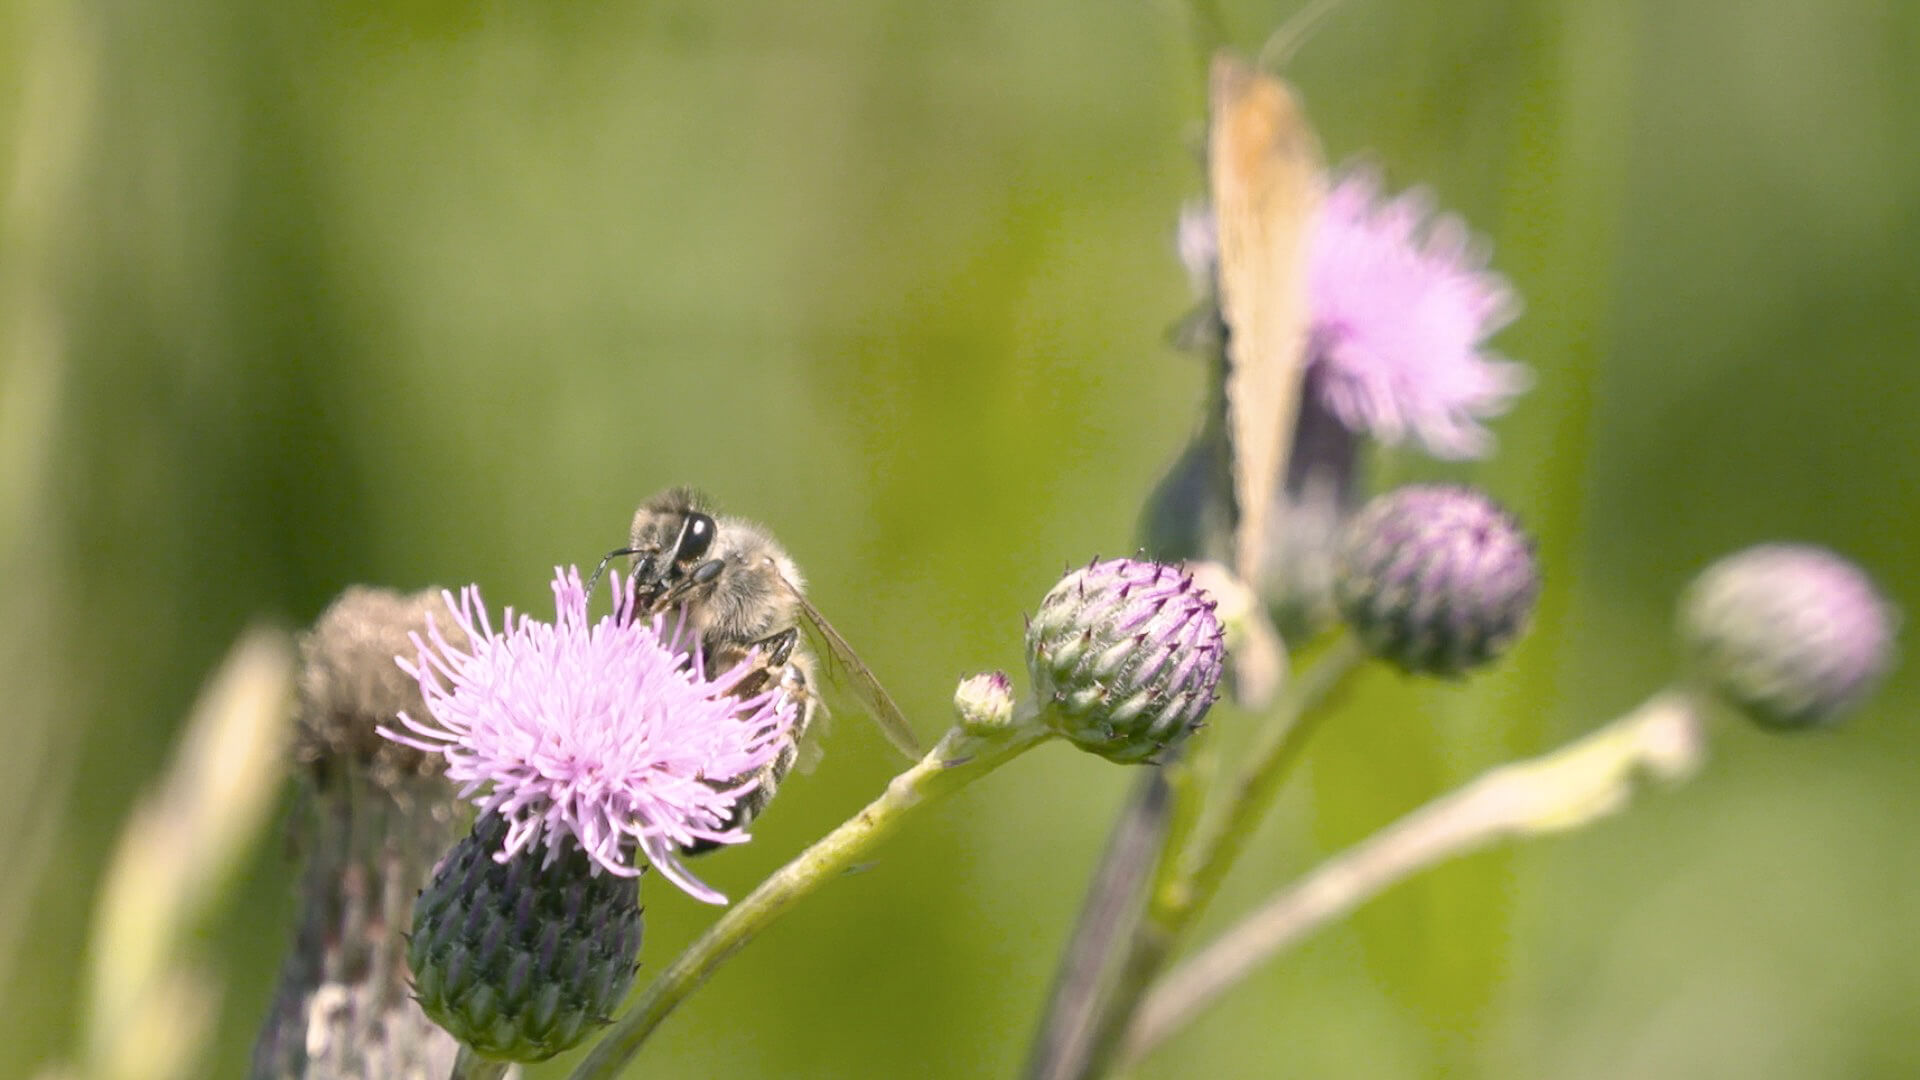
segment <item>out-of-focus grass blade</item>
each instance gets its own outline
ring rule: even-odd
[[[281,778],[294,650],[285,632],[255,627],[245,632],[200,694],[172,763],[156,788],[141,799],[123,831],[107,871],[95,911],[89,945],[89,982],[82,1075],[109,1080],[165,1080],[186,1075],[212,1017],[217,982],[183,962],[183,941],[206,917],[241,859],[260,833]]]

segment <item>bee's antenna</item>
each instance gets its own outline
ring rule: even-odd
[[[590,598],[594,591],[608,564],[615,558],[639,554],[638,550],[630,547],[615,550],[610,552],[602,558],[588,581],[586,588],[586,594]]]

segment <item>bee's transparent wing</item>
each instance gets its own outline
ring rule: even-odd
[[[824,757],[823,742],[831,727],[831,713],[821,685],[822,674],[809,668],[804,676],[804,687],[809,710],[806,731],[796,742],[796,757],[794,770],[802,774],[812,774]]]
[[[827,719],[824,708],[816,706],[813,722],[805,736],[798,742],[794,770],[803,775],[812,775],[824,757],[823,740]]]
[[[787,586],[809,626],[824,647],[830,658],[844,668],[847,687],[873,719],[890,743],[910,760],[918,762],[925,752],[898,706],[849,644],[802,593],[788,582]]]

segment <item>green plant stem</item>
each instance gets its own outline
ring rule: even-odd
[[[1171,804],[1181,797],[1185,763],[1144,769],[1115,824],[1064,951],[1022,1075],[1028,1080],[1061,1080],[1081,1068],[1103,1016],[1100,1007],[1116,942],[1130,941],[1144,909],[1144,900],[1160,853],[1169,842]]]
[[[511,1062],[488,1059],[480,1056],[463,1044],[460,1049],[448,1080],[500,1080],[507,1075],[512,1066]]]
[[[1497,767],[1461,788],[1432,801],[1317,868],[1305,878],[1283,890],[1156,985],[1127,1030],[1121,1057],[1129,1065],[1156,1048],[1230,987],[1316,929],[1347,914],[1392,885],[1430,866],[1505,838],[1547,834],[1580,828],[1625,807],[1642,775],[1674,783],[1693,774],[1705,758],[1699,707],[1682,691],[1658,694],[1633,712],[1560,749],[1529,760]]]
[[[730,909],[648,986],[631,1010],[618,1020],[571,1075],[572,1080],[611,1080],[634,1057],[653,1030],[724,962],[797,902],[842,873],[898,827],[911,811],[953,793],[1044,740],[1049,735],[1028,709],[1014,726],[992,733],[974,734],[955,727],[917,764],[894,778],[881,796],[764,881],[751,894]]]
[[[1268,811],[1326,713],[1317,706],[1367,658],[1366,650],[1354,636],[1343,631],[1316,662],[1288,683],[1260,731],[1219,812],[1202,821],[1192,842],[1179,853],[1175,872],[1163,876],[1150,907],[1149,919],[1169,924],[1176,932],[1210,901]]]
[[[1022,1075],[1027,1080],[1063,1080],[1081,1075],[1106,1016],[1104,1005],[1112,985],[1118,943],[1133,941],[1145,909],[1145,900],[1165,866],[1166,852],[1182,850],[1196,827],[1203,795],[1219,769],[1216,740],[1203,734],[1187,742],[1184,754],[1169,763],[1147,769],[1122,807],[1065,948]]]
[[[1352,635],[1343,631],[1316,663],[1288,682],[1259,732],[1219,811],[1206,817],[1185,849],[1164,848],[1146,913],[1129,945],[1088,1057],[1075,1077],[1103,1076],[1115,1058],[1137,1007],[1194,917],[1210,902],[1255,829],[1263,819],[1325,712],[1316,707],[1366,658],[1366,651]]]

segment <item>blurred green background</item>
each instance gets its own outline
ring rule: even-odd
[[[1203,369],[1161,344],[1189,297],[1170,245],[1176,206],[1200,192],[1201,66],[1180,7],[1160,2],[542,3],[9,0],[0,34],[5,216],[0,219],[0,867],[0,1076],[72,1050],[87,911],[118,824],[160,767],[199,683],[250,618],[305,624],[346,584],[484,583],[490,601],[546,610],[549,569],[614,547],[640,497],[688,481],[776,529],[811,575],[814,595],[931,738],[959,675],[1019,663],[1020,621],[1065,564],[1130,549],[1138,501],[1194,425]],[[1492,462],[1465,469],[1386,459],[1383,477],[1450,475],[1489,485],[1538,530],[1548,578],[1538,628],[1501,670],[1458,687],[1369,674],[1316,745],[1305,779],[1223,898],[1225,910],[1500,758],[1545,748],[1621,712],[1668,675],[1670,598],[1712,556],[1762,538],[1826,542],[1867,565],[1900,603],[1917,603],[1920,373],[1920,6],[1888,0],[1667,4],[1350,1],[1289,65],[1334,160],[1369,151],[1398,187],[1424,183],[1486,233],[1529,308],[1497,344],[1537,373]],[[1920,1074],[1920,676],[1909,665],[1844,733],[1792,741],[1729,731],[1704,777],[1581,836],[1477,857],[1403,887],[1256,980],[1153,1061],[1147,1076],[1902,1077]],[[868,873],[834,884],[741,955],[660,1032],[635,1076],[951,1078],[1010,1076],[1128,772],[1054,746],[915,821]],[[293,866],[277,836],[262,845],[199,947],[228,980],[207,1075],[239,1075],[288,936]],[[735,895],[878,791],[894,764],[874,731],[843,718],[815,774],[788,784],[749,847],[715,856],[701,871]],[[656,971],[713,913],[651,881],[646,966]],[[1226,25],[1252,48],[1292,5],[1226,3]]]

